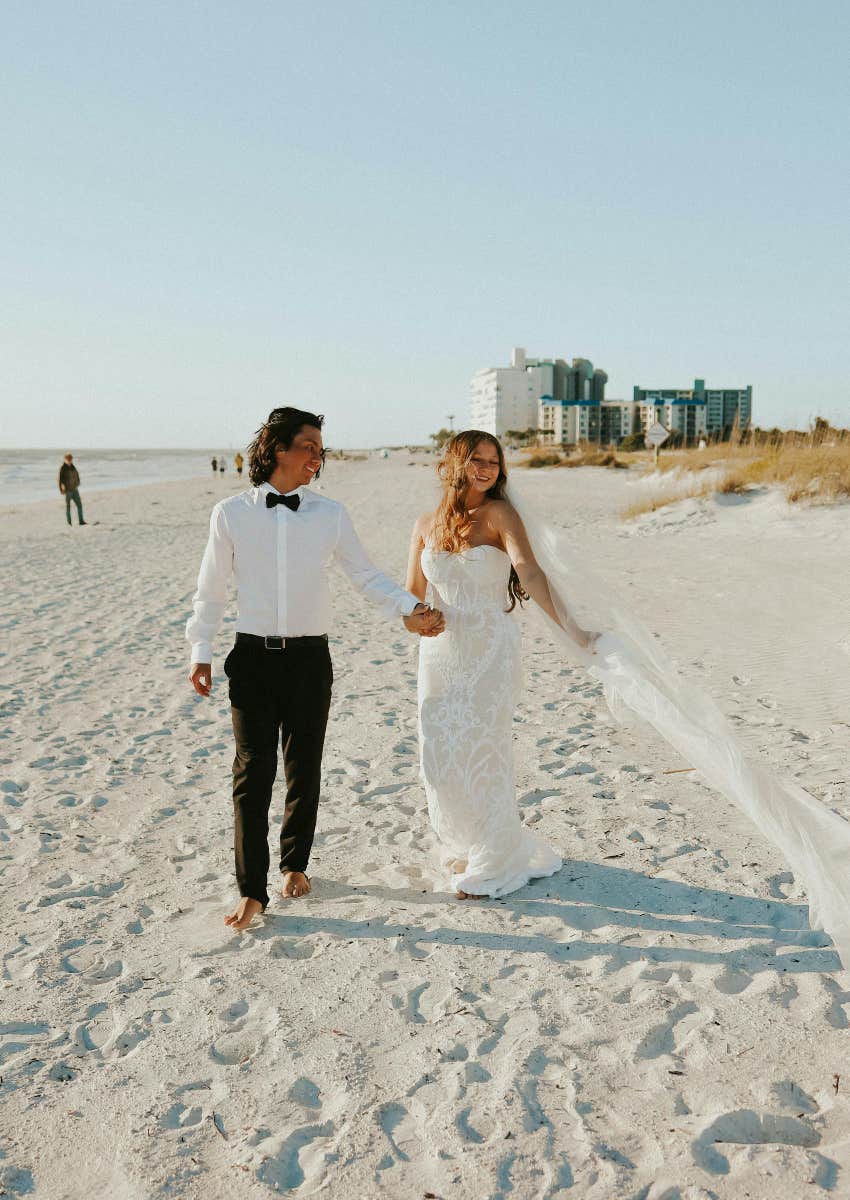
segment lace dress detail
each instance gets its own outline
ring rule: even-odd
[[[446,630],[438,637],[420,641],[418,684],[420,758],[430,820],[440,843],[442,861],[454,889],[497,897],[524,886],[531,878],[549,875],[561,868],[561,858],[538,836],[522,827],[516,803],[512,743],[512,717],[521,686],[519,627],[505,610],[510,563],[506,553],[493,546],[477,546],[457,554],[425,548],[420,559],[429,587],[428,601],[445,612]]]

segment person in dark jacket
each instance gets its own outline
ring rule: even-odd
[[[73,457],[71,453],[67,453],[59,471],[59,491],[65,496],[67,521],[70,526],[72,524],[71,511],[71,502],[73,501],[77,510],[79,525],[85,525],[81,501],[79,493],[80,476],[73,462]]]

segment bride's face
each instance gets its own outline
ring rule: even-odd
[[[467,464],[466,470],[469,492],[482,495],[488,491],[497,481],[500,469],[499,455],[496,447],[488,441],[481,441],[476,446]]]

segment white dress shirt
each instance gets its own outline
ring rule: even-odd
[[[389,619],[411,614],[418,599],[397,585],[371,562],[362,546],[344,505],[301,486],[290,494],[300,496],[300,507],[294,512],[280,504],[268,509],[265,495],[276,490],[268,482],[216,503],[211,513],[209,538],[200,569],[197,590],[193,598],[193,613],[186,625],[186,636],[192,647],[191,663],[211,663],[212,643],[226,606],[231,575],[235,576],[237,595],[237,631],[263,636],[291,637],[327,634],[331,627],[331,598],[327,570],[333,560],[343,568],[353,585]]]

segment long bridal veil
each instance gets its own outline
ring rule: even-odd
[[[844,966],[850,968],[850,824],[792,780],[777,776],[748,752],[714,701],[672,665],[655,639],[631,613],[623,612],[593,580],[584,566],[574,566],[566,536],[544,520],[510,487],[508,497],[522,518],[537,560],[547,575],[557,612],[570,614],[588,629],[604,630],[592,654],[580,647],[534,603],[530,606],[557,644],[601,682],[611,714],[621,723],[643,721],[653,727],[709,784],[742,810],[765,837],[776,845],[808,893],[810,924],[830,935]]]

